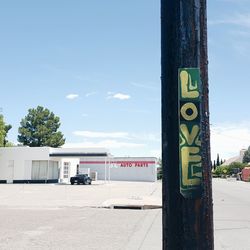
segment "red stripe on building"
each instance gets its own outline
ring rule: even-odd
[[[80,164],[105,164],[105,161],[80,161]],[[107,160],[106,165],[108,162]]]
[[[154,164],[157,162],[153,161],[106,161],[106,164],[110,164],[108,163],[115,164],[131,163],[135,163],[150,164]],[[105,161],[80,161],[80,164],[105,164]]]

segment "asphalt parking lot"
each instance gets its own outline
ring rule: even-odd
[[[104,208],[116,204],[126,204],[135,205],[150,204],[161,205],[161,183],[112,182],[108,183],[101,182],[97,182],[92,185],[47,185],[31,184],[1,185],[0,194],[0,229],[1,233],[0,240],[0,249],[113,249],[159,249],[159,244],[158,240],[161,240],[161,229],[160,225],[161,217],[161,209],[145,210],[110,209]]]
[[[113,182],[108,183],[98,182],[90,186],[78,185],[42,185],[30,184],[0,185],[0,250],[19,249],[63,249],[134,250],[161,250],[161,209],[143,210],[117,209],[107,209],[111,204],[128,204],[133,205],[152,204],[157,205],[161,204],[161,183]],[[215,250],[227,249],[232,250],[250,250],[250,183],[239,182],[235,180],[214,179],[213,182]]]

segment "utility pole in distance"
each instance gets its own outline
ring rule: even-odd
[[[212,196],[211,179],[210,140],[208,94],[208,71],[207,48],[207,33],[206,0],[161,0],[161,30],[162,68],[162,149],[163,183],[163,250],[214,250]]]

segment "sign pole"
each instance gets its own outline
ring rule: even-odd
[[[162,154],[163,176],[163,250],[195,249],[200,250],[214,250],[213,227],[212,193],[211,182],[210,140],[209,119],[208,92],[207,30],[206,7],[206,0],[161,0],[161,26],[162,76]]]

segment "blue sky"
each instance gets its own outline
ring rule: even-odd
[[[8,138],[15,143],[20,120],[27,114],[28,109],[41,105],[48,108],[61,118],[61,130],[66,138],[66,146],[96,146],[107,147],[115,156],[160,156],[160,140],[161,127],[160,108],[160,1],[146,0],[126,1],[108,0],[104,2],[95,0],[49,0],[37,1],[29,0],[1,1],[0,8],[0,73],[1,93],[0,93],[2,112],[7,122],[13,125]],[[212,135],[212,157],[218,153],[225,158],[237,154],[241,148],[250,145],[250,117],[248,117],[248,99],[250,87],[248,82],[250,38],[250,4],[248,0],[214,0],[208,2],[209,61],[211,129]]]
[[[247,0],[217,0],[215,1],[209,1],[208,15],[209,45],[209,69],[210,91],[211,132],[211,144],[213,156],[217,153],[220,153],[221,157],[227,158],[230,156],[238,154],[240,149],[250,146],[250,127],[249,104],[249,97],[250,89],[248,71],[249,73],[250,57],[250,2]]]

